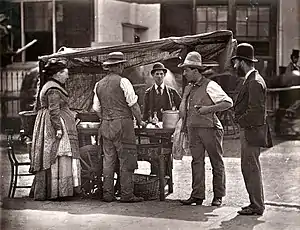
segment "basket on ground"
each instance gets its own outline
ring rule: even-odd
[[[159,187],[159,177],[154,175],[134,174],[133,173],[134,189],[134,194],[139,197],[143,197],[146,200],[153,200],[158,199],[160,194]],[[164,183],[166,186],[167,180],[167,179],[166,178]]]

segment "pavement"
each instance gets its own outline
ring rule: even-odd
[[[245,188],[240,167],[239,140],[227,138],[224,142],[224,160],[226,171],[226,178],[227,194],[221,207],[213,207],[209,205],[212,199],[212,183],[211,166],[208,158],[206,158],[206,199],[202,206],[182,206],[177,200],[188,198],[191,191],[191,156],[186,156],[181,160],[174,160],[173,176],[174,180],[174,193],[167,196],[167,200],[163,202],[157,201],[149,201],[133,204],[126,204],[117,202],[107,203],[98,200],[86,199],[76,199],[69,201],[34,201],[28,197],[28,190],[24,189],[17,190],[15,199],[6,198],[9,182],[9,166],[6,154],[2,146],[0,155],[1,163],[1,229],[106,229],[178,229],[241,230],[264,229],[277,230],[282,229],[289,230],[300,229],[300,203],[299,199],[300,189],[300,140],[276,140],[273,148],[263,150],[261,154],[261,161],[265,194],[266,209],[263,216],[239,216],[237,212],[241,206],[248,204],[248,195]],[[150,167],[147,162],[139,162],[139,173],[150,173]],[[25,182],[30,184],[33,178],[29,178]],[[20,158],[28,156],[20,153]]]

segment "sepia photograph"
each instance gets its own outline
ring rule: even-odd
[[[7,230],[97,230],[141,229],[170,230],[202,229],[207,230],[296,230],[300,228],[300,0],[0,0],[0,86],[0,174],[0,229]]]

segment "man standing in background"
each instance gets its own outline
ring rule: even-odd
[[[166,110],[170,110],[174,107],[178,111],[181,100],[181,98],[177,91],[171,87],[164,84],[164,79],[166,75],[167,70],[162,63],[158,62],[153,65],[153,69],[151,70],[151,74],[155,82],[151,87],[147,89],[145,93],[144,100],[143,120],[146,121],[153,117],[155,112],[157,112],[158,121],[162,121],[162,111]]]
[[[178,111],[181,100],[181,98],[177,91],[171,87],[164,84],[164,79],[166,75],[167,70],[162,63],[158,62],[153,65],[153,69],[151,70],[151,74],[155,82],[151,87],[146,90],[144,98],[143,120],[146,121],[151,122],[154,117],[157,117],[158,121],[162,122],[162,112],[166,110],[170,110],[174,109]],[[159,170],[158,163],[152,162],[151,165],[151,175],[158,175]],[[156,142],[159,140],[155,138],[150,138],[150,142]]]

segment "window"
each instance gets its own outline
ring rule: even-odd
[[[71,1],[33,0],[23,1],[25,0],[4,1],[0,0],[0,12],[4,13],[10,17],[10,22],[12,25],[12,39],[13,49],[16,50],[30,42],[34,39],[37,39],[37,42],[22,53],[22,55],[17,55],[14,59],[14,61],[38,61],[38,56],[50,54],[62,46],[73,47],[85,47],[90,46],[93,35],[93,1]],[[55,12],[56,14],[55,27],[53,27],[53,2],[55,2]],[[54,35],[55,33],[55,40],[53,34],[53,28],[55,28]],[[20,18],[23,14],[24,18]],[[22,23],[25,27],[21,27]]]
[[[213,6],[215,7],[207,6],[200,6],[198,7],[197,8],[197,23],[196,33],[213,32],[211,31],[219,30],[223,30],[227,29],[227,17],[228,11],[226,6]]]
[[[24,2],[24,19],[25,45],[34,39],[37,39],[37,43],[34,46],[30,47],[26,53],[26,61],[37,61],[39,56],[44,55],[51,54],[53,50],[52,45],[53,47],[52,32],[52,2]]]
[[[270,13],[270,8],[266,6],[249,7],[247,6],[239,6],[238,5],[237,10],[236,33],[237,37],[243,38],[247,38],[262,39],[267,40],[269,36]]]
[[[134,43],[139,42],[142,40],[144,33],[148,28],[143,26],[133,24],[129,23],[122,23],[123,41],[123,42],[128,43]]]

